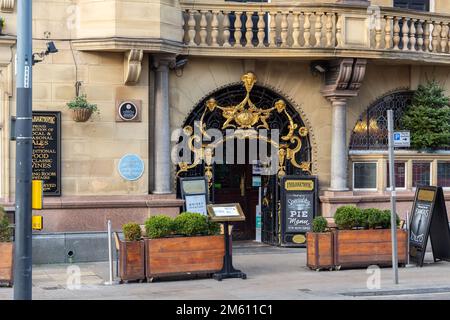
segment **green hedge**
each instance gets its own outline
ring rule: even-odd
[[[382,210],[375,208],[362,209],[352,206],[343,206],[338,208],[334,216],[337,227],[342,230],[361,229],[386,229],[390,228],[391,224],[391,210]],[[400,219],[397,214],[396,221],[397,225],[399,225]]]
[[[145,224],[147,237],[152,238],[160,238],[178,235],[186,236],[215,235],[220,233],[220,226],[218,223],[210,221],[208,217],[197,213],[183,212],[174,219],[163,215],[158,216],[154,216],[148,219]]]

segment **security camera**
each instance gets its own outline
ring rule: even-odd
[[[43,61],[45,57],[46,56],[50,54],[57,53],[58,51],[53,41],[49,41],[51,42],[47,42],[46,45],[47,46],[46,50],[39,53],[33,53],[32,58],[33,56],[33,63],[31,64],[35,65],[35,64]]]
[[[54,53],[57,53],[58,51],[58,50],[55,45],[53,41],[47,42],[47,46],[46,55]]]

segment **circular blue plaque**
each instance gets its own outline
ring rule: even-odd
[[[143,175],[144,171],[144,163],[142,159],[138,155],[134,154],[127,154],[121,158],[119,162],[118,169],[119,173],[123,179],[130,181],[134,181],[138,179]]]

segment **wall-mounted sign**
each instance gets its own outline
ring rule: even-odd
[[[142,102],[139,100],[122,100],[124,101],[119,101],[117,102],[117,106],[116,121],[137,122],[141,121],[141,106]]]
[[[411,261],[416,263],[420,266],[423,266],[424,258],[427,246],[428,238],[430,236],[434,260],[450,260],[450,232],[446,208],[443,191],[441,187],[419,187],[416,191],[415,199],[413,204],[412,215],[410,223],[410,255]]]
[[[61,116],[61,112],[33,111],[32,122],[32,136],[33,140],[32,163],[32,180],[43,180],[43,194],[46,196],[61,196],[61,169],[60,165],[61,161],[61,127],[60,122]]]
[[[32,216],[32,229],[35,230],[39,231],[43,229],[43,216]]]
[[[233,203],[229,204],[212,204],[208,205],[208,213],[212,221],[224,222],[235,221],[245,221],[245,216],[239,203]]]
[[[184,211],[195,213],[200,213],[206,216],[207,214],[208,194],[207,181],[205,177],[186,177],[179,179],[181,195],[182,199],[185,200],[184,207]]]
[[[287,245],[295,245],[304,244],[306,240],[305,234],[311,230],[312,226],[312,221],[316,214],[317,206],[317,179],[314,177],[286,176],[282,178],[281,184],[282,188],[281,193],[281,207],[282,217],[281,229],[283,242]]]
[[[139,179],[143,175],[144,171],[144,162],[138,155],[134,154],[128,154],[123,157],[119,160],[118,170],[121,177],[126,180],[130,181],[134,181]]]

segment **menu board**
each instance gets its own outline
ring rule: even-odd
[[[282,216],[281,227],[283,243],[287,246],[296,246],[305,244],[306,238],[304,235],[312,229],[312,222],[316,214],[317,206],[317,177],[288,176],[284,176],[281,182],[281,210]]]
[[[410,257],[411,261],[416,263],[420,266],[423,266],[428,240],[430,236],[434,260],[450,260],[450,232],[443,191],[441,187],[419,187],[417,189],[412,211],[412,215],[410,223],[410,233],[409,237],[410,247]]]
[[[180,190],[182,199],[185,200],[184,211],[195,213],[199,213],[207,216],[208,193],[207,182],[206,177],[186,177],[184,178],[179,178]]]
[[[33,148],[32,155],[32,180],[43,180],[43,191],[46,196],[61,196],[61,180],[60,163],[61,135],[60,122],[61,116],[60,112],[34,111],[32,121]]]
[[[285,232],[290,232],[295,233],[302,232],[306,232],[310,231],[314,214],[314,195],[310,193],[309,194],[301,193],[286,193],[285,228]]]

